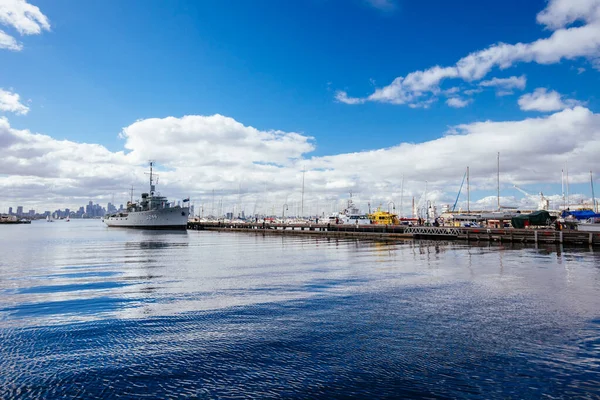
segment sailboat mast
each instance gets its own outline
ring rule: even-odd
[[[566,204],[567,208],[570,208],[569,189],[569,175],[568,168],[568,164],[567,162],[566,171]]]
[[[305,168],[303,168],[302,181],[302,185],[301,204],[301,213],[300,217],[302,218],[304,215],[304,196],[305,172]]]
[[[596,214],[597,212],[597,208],[595,198],[594,188],[593,181],[593,175],[591,170],[590,173],[590,178],[592,197],[592,209],[593,209]]]
[[[467,166],[467,213],[470,213],[470,189],[469,172],[469,166]]]
[[[427,197],[428,181],[425,181],[425,187],[424,198],[425,210],[425,214],[424,219],[427,219],[428,214],[427,201]]]
[[[564,184],[564,169],[562,169],[561,172],[561,189],[563,204],[563,209],[566,209],[566,202]]]
[[[500,152],[498,152],[497,157],[497,205],[499,211],[500,209]]]
[[[401,188],[400,205],[400,218],[404,217],[403,216],[403,198],[404,180],[404,173],[402,176]]]
[[[241,187],[241,182],[239,183],[238,192],[238,217],[241,217],[242,202]],[[235,205],[234,206],[235,208]],[[235,212],[234,213],[235,215]]]

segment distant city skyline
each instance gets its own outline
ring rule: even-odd
[[[108,203],[106,209],[99,204],[95,204],[90,200],[85,206],[81,206],[75,209],[71,209],[70,207],[59,208],[52,210],[47,209],[47,207],[43,207],[44,211],[32,209],[27,210],[21,205],[15,207],[9,206],[7,212],[0,212],[0,214],[14,215],[20,217],[28,217],[35,218],[50,216],[57,218],[61,218],[69,216],[80,218],[91,218],[102,217],[108,212],[115,212],[119,210],[123,210],[123,205],[121,204],[118,210],[112,203]]]

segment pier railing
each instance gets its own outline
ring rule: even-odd
[[[409,234],[417,235],[436,236],[459,236],[461,232],[460,228],[452,227],[438,227],[416,226],[410,226],[404,229],[404,233]]]

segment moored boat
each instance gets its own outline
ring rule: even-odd
[[[341,212],[336,212],[330,215],[329,220],[330,223],[349,225],[368,225],[373,223],[367,214],[361,214],[359,209],[355,205],[352,200],[352,194],[350,194],[350,198],[348,200],[347,207]]]
[[[600,232],[600,216],[598,217],[593,217],[586,220],[577,224],[577,229],[578,231],[589,232]]]
[[[127,203],[126,211],[106,215],[103,222],[110,227],[119,227],[145,229],[186,229],[189,215],[189,207],[174,206],[169,203],[168,199],[155,191],[155,186],[153,172],[153,162],[150,162],[150,188],[149,193],[142,193],[140,202],[135,202],[131,201]],[[189,201],[189,198],[182,201],[185,203]]]
[[[370,218],[373,224],[384,225],[399,225],[399,220],[397,215],[386,211],[382,211],[379,207],[376,211],[369,215],[369,219]]]

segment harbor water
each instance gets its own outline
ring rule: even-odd
[[[485,246],[419,241],[387,242],[203,231],[176,232],[142,231],[106,227],[99,220],[35,221],[30,225],[0,226],[0,398],[262,398],[600,398],[600,253],[587,248]]]

